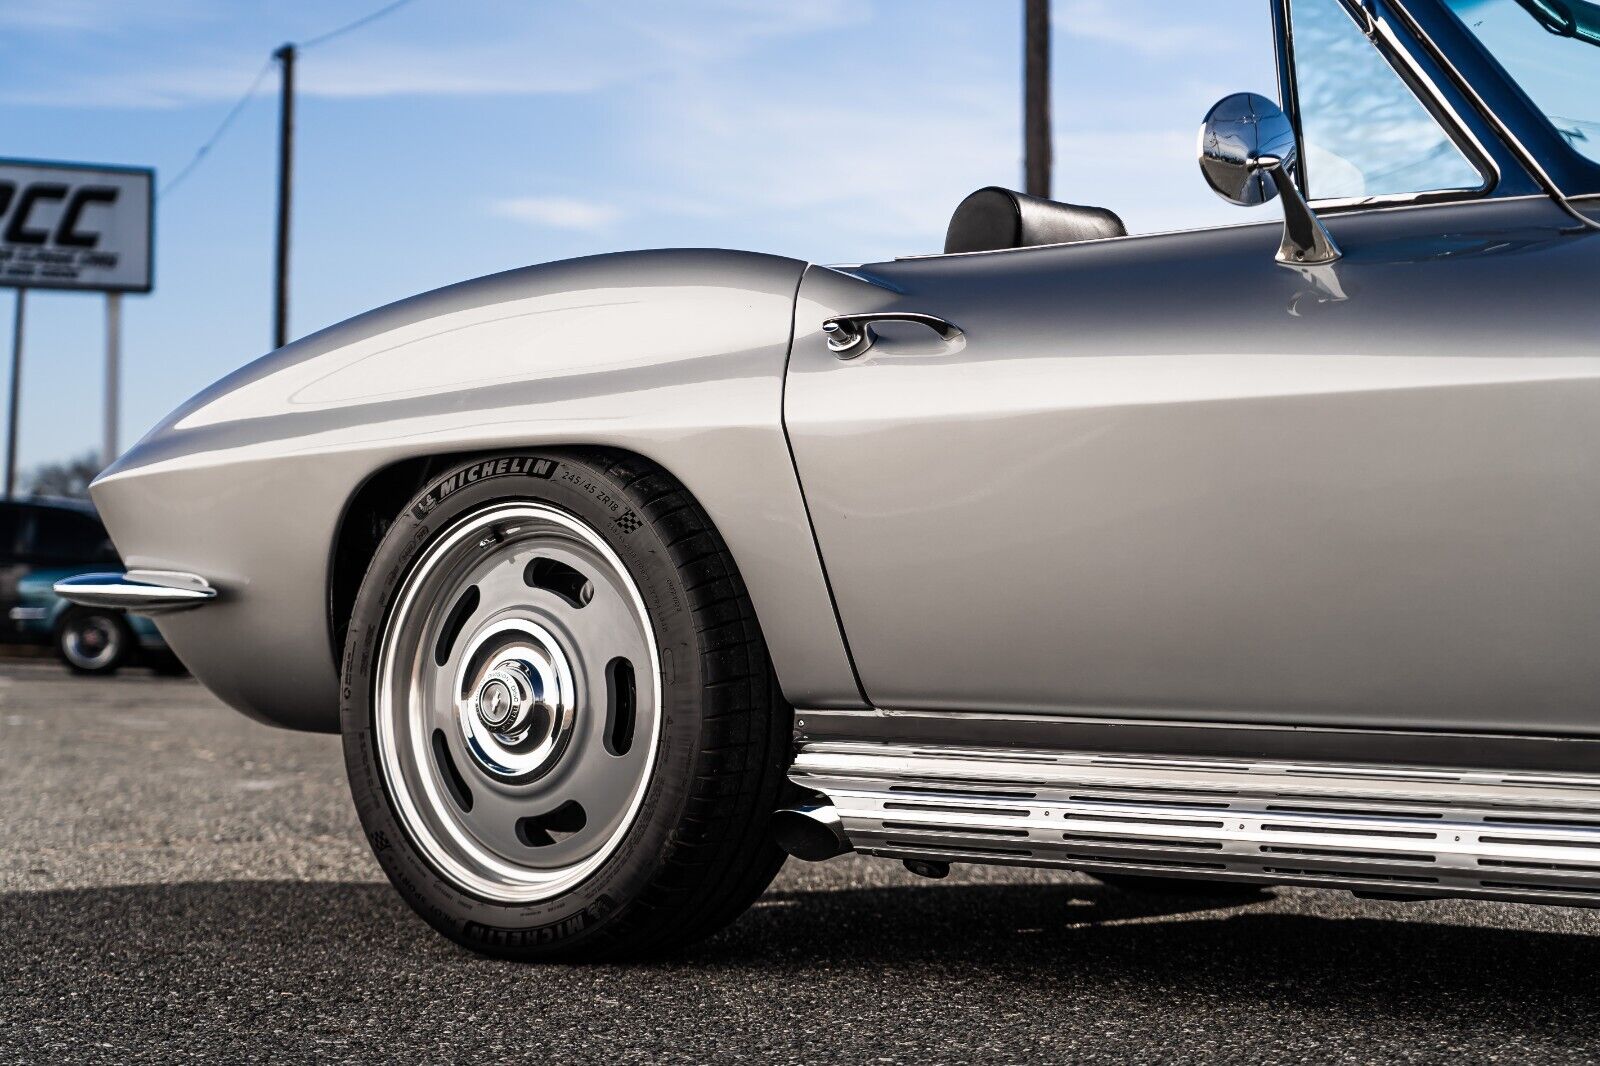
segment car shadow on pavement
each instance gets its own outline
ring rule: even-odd
[[[45,1051],[62,1033],[119,1046],[204,1043],[217,1051],[270,1037],[289,1050],[330,1055],[366,1040],[453,1056],[463,1051],[448,1035],[468,1025],[475,1055],[495,1053],[493,1031],[470,1025],[489,1005],[511,1003],[539,1021],[540,1041],[579,1041],[598,1055],[610,1039],[682,1036],[673,1003],[695,1004],[694,1026],[736,1028],[764,1009],[764,1041],[789,1031],[848,1033],[830,1030],[832,1015],[864,1009],[921,1018],[912,1040],[953,1042],[1008,1032],[1006,1018],[1031,1017],[1065,1038],[1076,1024],[1098,1040],[1156,1040],[1170,1052],[1201,1035],[1219,1058],[1234,1039],[1258,1051],[1296,1018],[1343,1025],[1370,1041],[1393,1039],[1397,1050],[1433,1033],[1454,1050],[1600,1046],[1600,1023],[1592,999],[1599,943],[1588,934],[1487,928],[1394,917],[1323,917],[1272,910],[1273,896],[1196,900],[1123,892],[1087,882],[1036,884],[949,883],[771,893],[719,936],[672,959],[599,966],[522,966],[482,959],[453,947],[414,918],[385,883],[220,882],[0,894],[0,1053],[25,1056]]]

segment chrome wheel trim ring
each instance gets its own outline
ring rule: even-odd
[[[545,900],[576,886],[609,859],[635,820],[654,769],[662,722],[659,654],[644,601],[622,561],[597,533],[578,517],[545,503],[496,503],[462,517],[424,549],[403,579],[383,628],[373,680],[375,751],[398,819],[431,866],[459,888],[486,900],[519,904]],[[512,660],[530,664],[534,673],[560,690],[545,689],[547,717],[520,735],[495,736],[478,703]],[[632,743],[621,757],[609,751],[611,662],[626,658],[632,667]],[[525,576],[534,559],[553,558],[588,578],[590,599],[579,602],[531,585]],[[578,803],[586,819],[581,828],[554,842],[531,846],[520,827],[524,819],[558,812],[569,802]],[[469,586],[481,590],[442,664],[438,659],[440,638]],[[464,810],[434,743],[438,732],[473,802]]]
[[[68,623],[63,635],[62,649],[69,662],[80,669],[89,670],[103,669],[113,661],[120,650],[121,638],[114,621],[107,616],[96,614],[79,621],[75,620]],[[91,632],[99,634],[104,642],[96,652],[85,648],[85,639]]]

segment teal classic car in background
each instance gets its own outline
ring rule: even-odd
[[[5,643],[53,646],[68,670],[88,674],[110,674],[126,664],[141,663],[164,673],[182,669],[150,620],[113,609],[76,607],[54,593],[52,585],[59,580],[121,563],[92,505],[82,501],[33,497],[24,501],[0,501],[0,608],[5,614],[0,637]]]

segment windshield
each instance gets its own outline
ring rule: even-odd
[[[1590,159],[1600,162],[1600,4],[1581,0],[1445,0],[1448,7],[1483,44],[1571,145]]]

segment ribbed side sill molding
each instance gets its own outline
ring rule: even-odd
[[[890,857],[1096,869],[1347,888],[1393,894],[1465,896],[1600,907],[1600,775],[1549,774],[1070,753],[832,742],[802,745],[790,774],[796,784],[827,796],[854,851]]]

